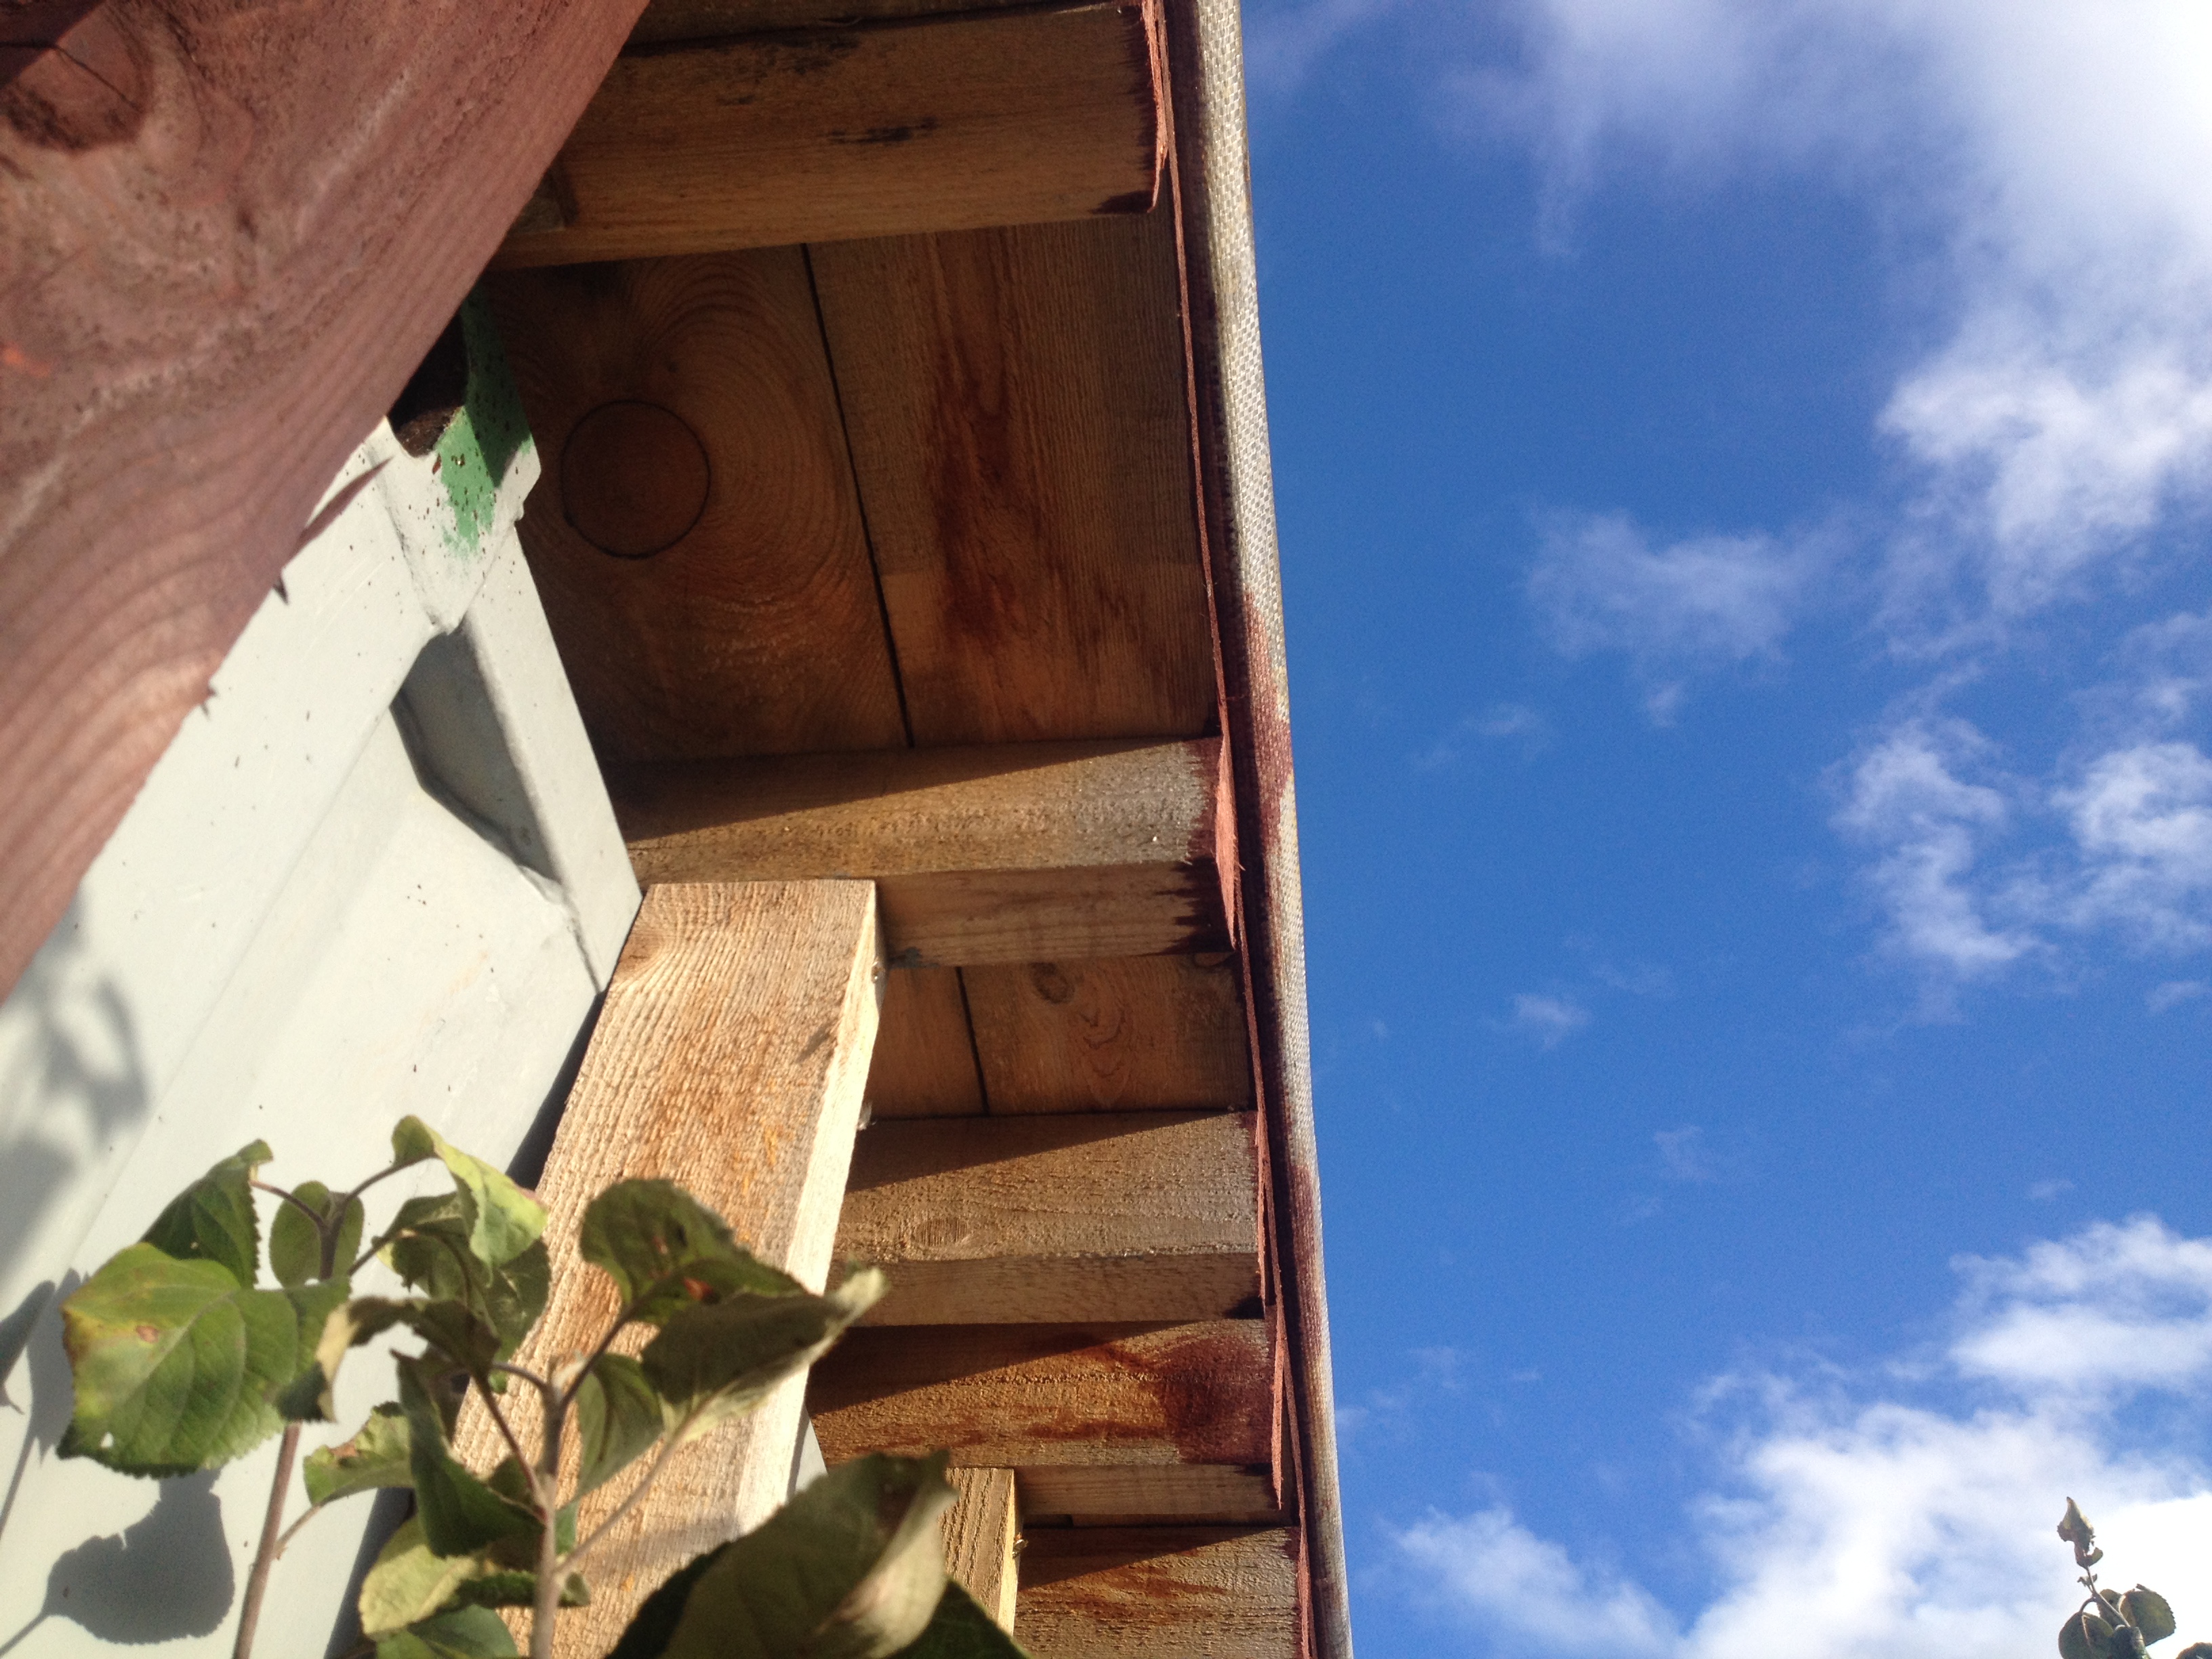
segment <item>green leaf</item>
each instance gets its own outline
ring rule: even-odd
[[[251,1183],[258,1169],[270,1161],[273,1154],[266,1143],[256,1140],[213,1166],[166,1206],[141,1241],[179,1261],[204,1260],[223,1266],[241,1287],[252,1287],[258,1276],[259,1232]]]
[[[461,1304],[412,1298],[359,1297],[334,1306],[321,1328],[313,1351],[314,1370],[301,1376],[296,1394],[313,1393],[320,1417],[328,1418],[337,1374],[347,1352],[403,1324],[423,1339],[441,1364],[483,1377],[500,1351],[496,1335]],[[441,1402],[448,1432],[459,1401],[441,1398]]]
[[[609,1659],[787,1659],[803,1652],[810,1659],[889,1659],[921,1636],[942,1601],[946,1581],[937,1520],[955,1496],[943,1477],[944,1459],[906,1460],[873,1455],[842,1464],[808,1486],[762,1526],[684,1570],[645,1603]]]
[[[228,1267],[211,1260],[179,1260],[148,1243],[119,1251],[64,1304],[64,1340],[75,1383],[76,1413],[58,1449],[64,1456],[87,1456],[124,1473],[149,1475],[179,1474],[219,1466],[249,1450],[283,1425],[276,1401],[311,1365],[312,1346],[331,1307],[345,1295],[343,1283],[283,1291],[245,1290]]]
[[[2112,1625],[2085,1609],[2070,1617],[2062,1627],[2058,1638],[2058,1649],[2063,1659],[2112,1659]]]
[[[896,1659],[1029,1659],[1028,1654],[991,1617],[957,1581],[948,1579],[943,1595],[927,1628],[911,1644],[899,1650]]]
[[[300,1208],[302,1205],[326,1221],[331,1216],[337,1200],[321,1182],[306,1182],[292,1191],[291,1198],[298,1202],[279,1202],[270,1222],[269,1242],[270,1266],[281,1285],[293,1288],[322,1278],[322,1230]],[[360,1247],[365,1214],[359,1199],[350,1199],[333,1249],[333,1277],[346,1277]]]
[[[514,1659],[518,1651],[510,1632],[496,1613],[486,1607],[465,1607],[410,1626],[377,1641],[374,1659]]]
[[[481,1260],[471,1247],[467,1200],[459,1192],[409,1200],[398,1212],[381,1254],[404,1282],[434,1299],[459,1301],[498,1334],[501,1358],[512,1355],[544,1310],[550,1286],[550,1263],[542,1238],[495,1268]]]
[[[400,1407],[387,1403],[375,1407],[356,1435],[344,1443],[313,1451],[303,1462],[303,1481],[310,1501],[318,1506],[362,1491],[410,1486],[409,1430]]]
[[[536,1535],[541,1529],[535,1512],[494,1490],[453,1457],[447,1444],[446,1428],[420,1362],[398,1362],[401,1401],[410,1442],[410,1467],[424,1541],[440,1557],[467,1556],[503,1539]]]
[[[496,1168],[455,1148],[421,1120],[410,1115],[394,1128],[392,1141],[396,1164],[402,1167],[435,1157],[444,1163],[467,1205],[471,1251],[488,1266],[496,1267],[517,1256],[541,1237],[548,1218],[544,1207]]]
[[[802,1293],[786,1296],[735,1295],[718,1302],[692,1305],[672,1317],[641,1355],[642,1371],[685,1439],[694,1438],[729,1418],[752,1409],[779,1382],[811,1364],[848,1327],[884,1294],[888,1284],[880,1271],[863,1267],[823,1297]]]
[[[665,1179],[617,1182],[598,1195],[586,1208],[579,1232],[579,1254],[613,1277],[630,1317],[657,1325],[685,1308],[739,1293],[773,1297],[803,1293],[804,1286],[738,1247],[724,1219]]]
[[[2085,1547],[2094,1542],[2094,1534],[2093,1526],[2081,1513],[2074,1499],[2069,1497],[2067,1500],[2066,1508],[2057,1528],[2057,1535],[2062,1540]]]
[[[576,1399],[581,1446],[581,1462],[575,1489],[577,1496],[594,1490],[656,1443],[666,1426],[662,1405],[636,1359],[611,1353],[601,1355],[579,1386]]]
[[[2168,1604],[2161,1595],[2139,1584],[2120,1597],[2120,1610],[2127,1621],[2138,1628],[2146,1644],[2158,1642],[2173,1635],[2178,1625]]]
[[[364,1635],[379,1639],[456,1607],[529,1606],[534,1599],[534,1573],[510,1564],[495,1548],[465,1556],[441,1557],[432,1553],[425,1540],[420,1518],[410,1518],[394,1533],[365,1578],[357,1604]],[[570,1574],[564,1584],[560,1604],[565,1607],[586,1605],[590,1596],[580,1575]]]
[[[2200,1642],[2191,1644],[2175,1656],[2173,1659],[2212,1659],[2212,1643]]]

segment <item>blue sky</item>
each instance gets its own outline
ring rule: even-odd
[[[2115,1569],[2169,1593],[2188,1640],[2212,1635],[2212,1153],[2204,1084],[2212,995],[2212,9],[2130,0],[1253,0],[1247,15],[1256,209],[1290,634],[1346,1507],[1363,1654],[1981,1656],[2045,1651],[2071,1596],[2055,1520],[2070,1492],[2106,1529]]]

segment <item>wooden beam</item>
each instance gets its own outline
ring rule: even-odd
[[[984,1104],[959,970],[952,969],[914,969],[887,975],[878,1037],[866,1094],[873,1118],[981,1115]]]
[[[782,250],[506,275],[489,283],[509,362],[544,465],[519,532],[592,740],[604,762],[902,746],[908,741],[860,507],[803,252]]]
[[[872,891],[864,882],[664,885],[650,890],[623,951],[538,1189],[551,1212],[552,1310],[524,1349],[523,1364],[538,1364],[584,1348],[616,1310],[611,1283],[574,1254],[575,1232],[588,1201],[617,1178],[671,1178],[724,1215],[753,1252],[817,1288],[825,1281],[875,1028],[881,967]],[[562,1655],[599,1655],[611,1648],[638,1603],[678,1564],[766,1518],[787,1492],[802,1408],[804,1382],[794,1378],[750,1417],[678,1453],[650,1493],[595,1553],[592,1605],[562,1616]],[[580,1522],[586,1530],[614,1508],[630,1484],[619,1479],[586,1501]],[[495,1437],[477,1423],[471,1449],[495,1454]]]
[[[1164,148],[1157,5],[1128,0],[936,21],[902,20],[765,37],[698,42],[625,54],[616,63],[561,152],[554,210],[517,228],[500,251],[503,266],[568,264],[1041,222],[1148,210],[1157,199]]]
[[[1164,1527],[1036,1527],[1025,1533],[1019,1613],[1022,1643],[1040,1659],[1155,1659],[1163,1655],[1205,1655],[1206,1659],[1294,1659],[1298,1653],[1300,1551],[1297,1529]]]
[[[15,74],[0,95],[0,270],[9,273],[0,330],[0,995],[59,920],[81,878],[290,556],[337,471],[383,415],[464,298],[609,65],[640,9],[639,0],[535,0],[510,6],[435,0],[408,8],[403,27],[343,6],[267,7],[175,0],[33,9],[3,25]]]
[[[1220,750],[1217,739],[1179,743],[1097,742],[783,757],[619,769],[610,776],[617,808],[641,881],[793,878],[836,873],[878,882],[890,959],[907,967],[1224,949],[1228,933],[1222,871],[1235,869],[1233,847],[1221,841]]]
[[[947,1569],[1002,1628],[1012,1633],[1016,1618],[1019,1521],[1014,1473],[1011,1470],[963,1468],[948,1471],[948,1478],[959,1496],[941,1522]]]
[[[1226,1319],[1177,1326],[983,1326],[853,1330],[814,1370],[807,1404],[826,1459],[833,1463],[876,1449],[913,1455],[945,1448],[956,1466],[1015,1468],[1027,1511],[1039,1514],[1048,1494],[1061,1512],[1108,1515],[1212,1513],[1216,1503],[1264,1508],[1272,1450],[1273,1368],[1265,1321]],[[1128,1479],[1086,1478],[1102,1470],[1126,1471]]]
[[[1089,1521],[1169,1521],[1279,1523],[1285,1516],[1274,1492],[1271,1472],[1264,1468],[1203,1465],[1161,1466],[1128,1464],[1040,1466],[1024,1470],[1020,1496],[1024,1516],[1083,1517]]]
[[[1072,1115],[893,1121],[873,1125],[857,1145],[836,1243],[840,1258],[878,1262],[890,1272],[892,1291],[866,1317],[872,1325],[924,1325],[1086,1320],[1166,1322],[1222,1317],[1256,1305],[1259,1286],[1256,1152],[1252,1117],[1245,1114],[1122,1113]]]
[[[970,968],[963,975],[985,1094],[994,1114],[1182,1108],[1244,1108],[1254,1099],[1250,1043],[1236,960],[1224,954],[1086,961],[1049,961]]]
[[[1195,737],[1208,730],[1220,708],[1195,503],[1177,240],[1170,214],[815,246],[810,253],[915,742],[927,745],[1081,738]]]

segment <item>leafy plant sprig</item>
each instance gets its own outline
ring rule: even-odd
[[[2165,1597],[2140,1584],[2123,1593],[2098,1586],[2094,1568],[2104,1558],[2104,1551],[2095,1544],[2094,1528],[2069,1497],[2057,1534],[2072,1547],[2081,1583],[2087,1593],[2082,1603],[2061,1627],[2057,1645],[2063,1659],[2142,1659],[2148,1646],[2174,1635],[2178,1624]],[[2180,1651],[2172,1659],[2212,1659],[2212,1643],[2198,1642]]]
[[[781,1381],[810,1365],[885,1289],[881,1273],[862,1267],[818,1297],[741,1249],[722,1218],[667,1182],[620,1182],[594,1198],[580,1221],[578,1252],[614,1282],[617,1314],[583,1351],[529,1368],[514,1358],[544,1310],[550,1285],[544,1206],[501,1173],[410,1116],[393,1131],[392,1163],[343,1193],[310,1181],[287,1190],[258,1179],[271,1151],[258,1140],[217,1164],[167,1206],[144,1237],[105,1263],[63,1306],[76,1407],[59,1452],[148,1477],[216,1468],[281,1435],[276,1478],[241,1611],[234,1656],[248,1659],[272,1566],[301,1528],[342,1498],[387,1486],[411,1490],[415,1509],[369,1569],[358,1602],[365,1654],[379,1659],[491,1659],[516,1654],[498,1607],[530,1607],[532,1659],[550,1659],[557,1611],[589,1599],[581,1566],[653,1486],[678,1448],[755,1408]],[[1021,1652],[945,1573],[936,1521],[953,1498],[942,1462],[870,1456],[832,1470],[757,1530],[684,1566],[646,1602],[614,1651],[624,1659],[838,1653],[859,1659],[1001,1659]],[[302,1425],[331,1418],[337,1375],[351,1350],[398,1328],[421,1340],[421,1353],[394,1356],[398,1399],[377,1407],[349,1442],[312,1453],[301,1470],[309,1508],[288,1527],[283,1521]],[[408,1199],[366,1244],[363,1195],[390,1176],[435,1160],[452,1177],[451,1191]],[[495,1429],[505,1455],[482,1474],[457,1455],[453,1436],[470,1398]],[[580,1501],[641,1462],[623,1498],[580,1539]],[[380,1260],[409,1295],[354,1296],[354,1275]],[[276,1199],[266,1252],[274,1289],[262,1286],[258,1191]],[[634,1353],[616,1351],[617,1339],[635,1326],[652,1332]],[[570,1420],[579,1454],[567,1468]]]

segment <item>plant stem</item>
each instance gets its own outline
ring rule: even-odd
[[[560,1470],[564,1413],[556,1389],[542,1384],[543,1419],[542,1450],[533,1480],[541,1525],[531,1639],[531,1659],[553,1659],[555,1629],[565,1568],[558,1546],[557,1534],[560,1491]]]
[[[263,1531],[246,1585],[234,1651],[234,1659],[249,1659],[271,1569],[282,1547],[283,1511],[301,1434],[301,1424],[288,1423],[282,1435],[276,1468]]]

